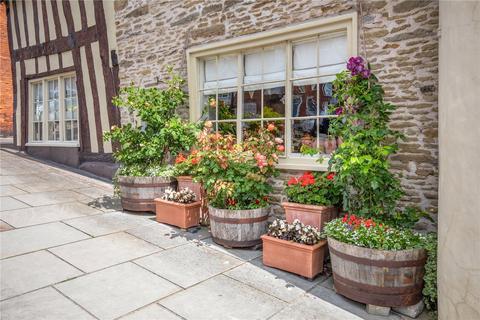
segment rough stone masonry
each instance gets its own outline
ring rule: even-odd
[[[414,204],[435,213],[437,209],[438,164],[438,1],[358,1],[336,0],[189,0],[181,1],[115,0],[116,22],[121,85],[128,85],[133,81],[136,85],[161,87],[167,65],[172,65],[178,73],[186,78],[186,49],[193,46],[287,26],[295,23],[357,11],[359,19],[359,54],[367,58],[384,86],[387,100],[398,106],[392,122],[392,127],[402,131],[406,138],[400,145],[400,152],[392,157],[393,170],[402,176],[401,181],[407,194],[401,204]],[[284,179],[299,172],[283,171],[279,179],[272,182],[275,189],[274,199],[278,202],[285,198],[282,194]],[[181,110],[182,115],[187,116],[188,110]],[[277,205],[276,212],[281,212]]]

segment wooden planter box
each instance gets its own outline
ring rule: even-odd
[[[323,271],[323,264],[325,252],[327,245],[327,241],[324,240],[314,245],[306,245],[280,239],[266,235],[262,235],[263,245],[263,263],[267,266],[276,268],[290,272],[312,279],[318,274]]]
[[[304,224],[312,226],[322,231],[325,224],[326,223],[337,217],[338,211],[337,207],[329,207],[313,205],[309,205],[290,202],[282,202],[282,205],[285,210],[286,217],[287,223],[292,223],[296,219],[297,219]]]
[[[121,202],[123,209],[131,211],[150,211],[155,212],[155,199],[163,196],[165,191],[168,187],[175,188],[177,183],[174,177],[144,177],[122,176],[118,176],[117,178],[118,185],[120,190]]]
[[[210,227],[212,235],[212,239],[217,243],[223,246],[231,248],[236,247],[252,247],[262,243],[261,236],[266,233],[269,207],[246,210],[239,210],[219,209],[209,206]]]
[[[332,238],[328,238],[329,249],[332,263],[334,285],[336,292],[358,302],[379,306],[390,307],[400,307],[414,305],[422,299],[424,268],[427,256],[425,249],[416,249],[393,251],[370,249],[340,242]]]
[[[158,222],[176,226],[185,229],[199,225],[200,217],[201,202],[199,201],[193,203],[187,204],[178,203],[161,199],[155,199],[156,209],[156,221]]]

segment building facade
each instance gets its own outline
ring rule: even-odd
[[[321,170],[327,168],[297,155],[302,145],[314,146],[326,153],[332,145],[327,134],[329,116],[323,107],[331,97],[330,83],[335,72],[341,70],[347,57],[359,54],[367,59],[385,87],[387,100],[398,106],[391,125],[405,134],[406,138],[400,145],[400,152],[391,158],[394,170],[402,176],[402,184],[407,193],[402,203],[418,205],[432,212],[437,211],[438,165],[438,23],[439,7],[437,1],[369,1],[325,0],[233,1],[229,0],[143,1],[117,0],[115,4],[116,32],[120,67],[119,76],[121,85],[161,86],[168,64],[189,81],[189,107],[182,110],[182,114],[194,121],[203,116],[217,122],[220,130],[236,133],[240,140],[243,130],[273,121],[283,128],[287,149],[281,164],[283,169],[280,179],[273,181],[276,201],[284,199],[282,192],[285,179],[301,170]],[[218,112],[204,109],[212,101],[218,101]],[[122,115],[122,121],[129,121],[128,115]]]
[[[8,30],[7,7],[6,3],[0,3],[0,137],[9,137],[13,136],[13,99],[12,76],[11,62],[8,38]]]
[[[112,145],[108,142],[104,142],[102,132],[109,129],[111,125],[118,123],[119,117],[117,110],[112,106],[111,99],[117,92],[118,83],[113,2],[109,1],[8,1],[9,42],[11,50],[13,76],[15,143],[17,147],[31,154],[73,166],[78,166],[83,162],[111,159]]]

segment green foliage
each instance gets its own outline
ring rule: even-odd
[[[427,250],[428,258],[425,267],[424,283],[424,287],[422,292],[424,297],[424,302],[427,308],[432,314],[434,318],[436,318],[437,302],[438,297],[437,294],[437,237],[435,233],[431,233],[427,235],[425,243],[425,249]]]
[[[285,192],[289,201],[302,204],[325,206],[339,206],[341,199],[341,190],[336,183],[336,175],[333,173],[320,173],[316,172],[312,173],[306,172],[304,175],[298,178],[289,179],[285,188]]]
[[[137,117],[137,123],[129,123],[121,127],[113,126],[110,131],[104,133],[104,140],[109,140],[121,146],[114,151],[114,159],[122,164],[122,173],[136,175],[157,175],[162,172],[157,169],[166,167],[168,158],[190,148],[195,142],[195,136],[198,131],[196,126],[182,120],[176,113],[177,107],[183,105],[186,99],[186,93],[180,89],[184,81],[173,73],[169,67],[170,78],[166,89],[130,87],[121,89],[120,95],[113,99],[114,105],[120,108],[125,108]]]
[[[424,247],[425,237],[408,229],[399,229],[387,226],[372,219],[359,218],[354,215],[349,216],[345,214],[345,217],[333,220],[326,224],[324,228],[324,232],[327,236],[342,242],[362,247],[383,250],[402,250]]]
[[[277,171],[274,166],[278,159],[274,135],[270,131],[260,128],[256,134],[246,138],[241,144],[235,144],[235,137],[218,133],[210,133],[211,123],[207,122],[206,127],[199,136],[198,153],[195,154],[196,163],[192,172],[195,179],[202,182],[205,187],[209,204],[216,208],[231,209],[250,209],[268,206],[268,195],[272,189],[271,185],[267,182],[268,177],[276,175]]]
[[[403,194],[398,178],[390,171],[388,157],[397,151],[398,147],[396,141],[402,137],[400,133],[389,128],[388,124],[395,107],[383,100],[384,92],[375,75],[364,78],[359,75],[353,77],[347,70],[338,74],[334,84],[334,91],[338,104],[331,106],[331,110],[337,113],[338,117],[331,119],[330,126],[330,134],[341,137],[343,142],[333,154],[329,162],[331,170],[338,173],[339,182],[342,186],[344,191],[344,205],[346,210],[368,217],[374,217],[389,220],[395,211],[396,204]]]

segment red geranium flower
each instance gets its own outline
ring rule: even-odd
[[[178,164],[183,163],[186,159],[182,153],[180,153],[176,158],[175,163]]]
[[[294,185],[298,184],[298,179],[294,177],[290,179],[289,179],[287,183],[290,187],[290,185]]]
[[[197,158],[193,158],[191,161],[193,165],[197,165],[199,161],[199,159]]]
[[[329,173],[326,177],[327,180],[333,180],[335,176],[335,174],[336,173],[333,172]]]

